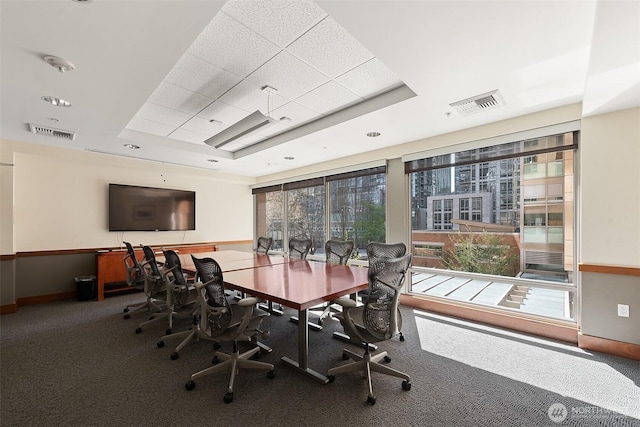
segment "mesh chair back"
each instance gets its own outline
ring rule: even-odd
[[[183,307],[189,300],[189,289],[187,280],[182,269],[180,259],[176,252],[172,250],[162,250],[165,258],[165,265],[169,271],[171,271],[173,278],[171,293],[172,293],[171,298],[174,310],[177,310]]]
[[[144,266],[141,266],[146,279],[146,292],[148,296],[159,297],[166,289],[163,276],[159,270],[156,260],[154,252],[149,246],[141,245],[145,256],[145,261]],[[146,271],[148,267],[149,271]]]
[[[268,253],[273,242],[273,239],[270,237],[259,237],[257,241],[257,247],[256,252],[259,254],[268,254]]]
[[[136,257],[135,252],[132,246],[129,242],[123,241],[127,249],[127,254],[124,258],[125,267],[127,270],[127,274],[126,281],[129,286],[140,286],[144,281],[144,275],[141,267]]]
[[[174,278],[174,282],[179,285],[187,286],[187,281],[181,266],[181,262],[179,256],[175,251],[171,250],[162,250],[165,258],[165,264],[168,270],[172,272]]]
[[[155,276],[162,277],[157,264],[154,251],[150,247],[145,245],[141,245],[144,253],[145,258],[151,271],[151,274]]]
[[[325,244],[326,262],[331,264],[335,264],[346,265],[346,264],[352,253],[354,248],[354,242],[352,241],[328,240]]]
[[[289,257],[292,258],[306,259],[306,257],[311,249],[312,241],[309,239],[301,239],[293,238],[289,240]]]
[[[213,258],[197,258],[191,255],[199,280],[205,285],[204,290],[204,297],[207,304],[212,307],[222,307],[227,309],[220,314],[216,315],[209,315],[207,319],[211,332],[211,336],[215,336],[225,331],[230,323],[232,316],[232,311],[231,306],[226,298],[222,270],[218,263]]]
[[[406,247],[404,243],[392,243],[370,242],[367,246],[367,254],[370,264],[372,260],[380,258],[397,258],[405,255],[406,251]]]
[[[411,261],[411,253],[398,258],[378,258],[369,264],[369,292],[364,302],[363,320],[367,330],[370,334],[380,340],[387,340],[397,334],[401,328],[401,317],[399,316],[398,305],[400,290],[404,282],[405,276]]]

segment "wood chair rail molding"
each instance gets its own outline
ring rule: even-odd
[[[605,274],[609,274],[640,277],[640,267],[614,266],[606,265],[592,264],[580,263],[578,269],[581,272],[598,273]]]

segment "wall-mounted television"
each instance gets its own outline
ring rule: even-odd
[[[108,221],[109,231],[160,231],[183,230],[195,230],[195,192],[191,191],[113,184],[109,184],[109,214]]]

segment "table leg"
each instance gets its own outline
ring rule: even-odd
[[[324,384],[328,383],[328,377],[317,372],[308,367],[308,310],[298,310],[299,317],[298,328],[298,357],[299,361],[297,362],[285,356],[281,360],[286,363],[311,376],[318,381]]]

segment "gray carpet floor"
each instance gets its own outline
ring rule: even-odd
[[[178,361],[169,357],[178,340],[169,341],[164,349],[155,345],[167,326],[163,322],[148,326],[140,335],[134,332],[144,314],[123,320],[123,306],[141,299],[141,293],[108,297],[105,301],[67,301],[23,307],[16,313],[0,317],[0,426],[245,426],[249,425],[306,426],[554,426],[640,426],[640,362],[584,351],[571,345],[403,307],[405,342],[395,339],[379,344],[393,358],[389,365],[411,375],[412,390],[402,391],[401,380],[373,373],[373,386],[378,402],[372,406],[366,404],[367,382],[357,373],[338,375],[333,383],[322,385],[279,361],[284,354],[296,358],[296,325],[287,320],[294,312],[289,309],[284,317],[270,316],[262,325],[272,333],[265,342],[274,349],[260,358],[276,365],[276,377],[270,380],[263,371],[241,371],[236,383],[233,403],[223,403],[228,379],[226,373],[197,380],[195,390],[187,391],[184,386],[191,374],[210,365],[213,352],[211,343],[197,343],[184,348]],[[343,347],[357,351],[356,347],[331,338],[331,333],[342,329],[336,320],[327,320],[323,332],[310,331],[310,366],[323,373],[342,362]]]

